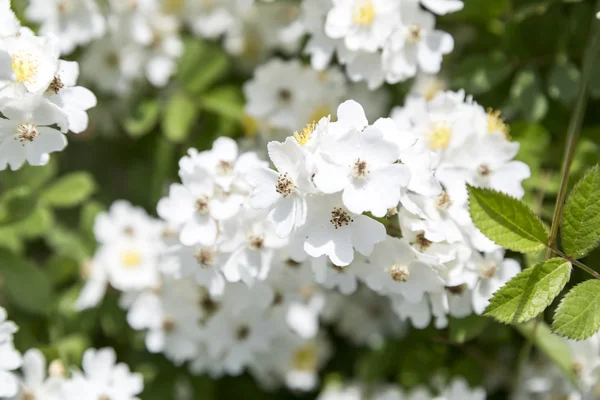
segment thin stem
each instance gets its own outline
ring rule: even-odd
[[[575,259],[569,256],[557,249],[556,248],[548,247],[548,250],[558,255],[567,260],[578,267],[587,272],[593,276],[597,279],[600,279],[600,274],[591,268]]]
[[[579,91],[574,111],[569,124],[567,135],[566,144],[561,171],[561,177],[560,186],[556,201],[552,220],[551,229],[547,246],[546,260],[551,258],[553,253],[558,251],[554,249],[563,212],[564,205],[567,193],[569,175],[574,155],[577,142],[579,138],[588,99],[588,84],[590,79],[593,66],[600,42],[599,31],[596,26],[596,16],[594,11],[592,19],[592,34],[584,54],[582,77],[579,86]],[[527,339],[520,353],[514,382],[513,393],[515,399],[519,387],[524,367],[529,358],[533,345],[538,327],[542,317],[538,317],[535,322],[534,328],[532,333]],[[570,261],[574,264],[596,276],[599,274],[575,260]],[[600,0],[597,0],[596,9],[600,11]]]

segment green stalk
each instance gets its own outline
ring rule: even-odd
[[[545,260],[550,259],[554,253],[560,254],[559,250],[554,249],[563,213],[564,205],[567,194],[570,171],[577,143],[579,138],[588,99],[588,85],[600,42],[600,31],[597,26],[596,14],[594,11],[591,24],[592,33],[584,54],[582,76],[579,85],[579,91],[573,114],[570,121],[567,133],[566,144],[561,171],[561,177],[560,186],[555,205]],[[543,317],[543,314],[536,319],[532,334],[526,340],[519,354],[517,369],[514,381],[513,394],[514,399],[520,384],[524,367],[529,359],[539,324]],[[573,263],[596,277],[600,277],[597,273],[579,262]],[[600,0],[597,0],[596,10],[600,11]]]

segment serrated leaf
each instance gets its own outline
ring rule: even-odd
[[[561,258],[554,258],[524,270],[508,282],[494,294],[484,313],[485,316],[492,317],[501,323],[522,323],[531,320],[543,311],[561,291],[570,278],[571,263]]]
[[[572,289],[564,296],[555,313],[552,328],[554,332],[558,334],[574,340],[583,340],[590,337],[600,330],[600,281],[594,279],[583,282]]]
[[[96,185],[92,175],[86,172],[74,172],[60,178],[51,185],[42,193],[41,198],[47,204],[53,207],[64,208],[77,206],[89,198],[96,191]]]
[[[173,142],[178,143],[182,142],[186,140],[198,115],[198,110],[193,101],[184,92],[178,92],[171,96],[165,109],[162,124],[163,132],[166,138]]]
[[[52,288],[48,277],[45,272],[36,265],[21,257],[4,250],[0,250],[0,274],[3,276],[4,282],[3,288],[10,302],[21,310],[35,314],[46,314],[51,304],[52,296]]]
[[[497,244],[508,249],[524,253],[536,253],[544,249],[548,239],[548,234],[544,225],[526,204],[508,195],[489,189],[477,188],[467,184],[469,196],[470,214],[474,223],[481,232]]]
[[[550,328],[544,321],[538,321],[536,326],[536,322],[531,321],[525,324],[516,325],[515,328],[524,336],[531,339],[538,350],[539,350],[555,363],[571,381],[573,383],[577,383],[577,378],[574,374],[572,353],[565,340],[552,333]]]
[[[561,229],[562,245],[567,255],[577,259],[583,257],[600,244],[600,168],[595,166],[575,185],[567,200],[564,210]]]

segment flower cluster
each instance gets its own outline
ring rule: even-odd
[[[88,127],[88,117],[86,111],[96,105],[96,97],[87,89],[76,85],[80,69],[76,62],[60,60],[60,42],[55,35],[37,36],[30,30],[21,26],[12,11],[8,0],[2,0],[0,4],[0,99],[0,113],[5,118],[0,118],[0,171],[8,166],[15,171],[27,161],[31,165],[42,165],[48,162],[50,153],[63,150],[67,143],[65,132],[81,133]]]
[[[487,397],[484,389],[480,388],[471,389],[466,381],[461,378],[455,378],[450,382],[439,390],[439,395],[433,396],[428,389],[421,387],[415,388],[408,393],[395,385],[380,385],[367,391],[365,385],[357,384],[350,384],[342,385],[337,383],[329,385],[322,391],[317,400],[362,400],[367,392],[370,399],[375,400],[483,400]]]
[[[46,360],[42,352],[36,349],[29,349],[23,356],[13,348],[12,336],[17,330],[17,326],[13,323],[6,320],[6,311],[0,307],[0,398],[6,398],[14,400],[31,399],[89,400],[108,399],[134,400],[143,391],[143,382],[141,374],[131,373],[127,365],[116,362],[116,355],[113,349],[107,348],[98,350],[90,349],[84,351],[81,371],[76,369],[71,370],[68,375],[64,366],[60,360],[51,361],[47,369]],[[14,372],[20,368],[21,374]]]
[[[379,87],[385,82],[393,84],[412,78],[420,71],[430,74],[439,73],[442,57],[453,50],[454,44],[452,36],[445,32],[435,29],[435,15],[421,8],[421,4],[434,13],[442,15],[462,9],[463,3],[459,0],[378,0],[308,0],[303,2],[303,20],[310,37],[305,49],[306,53],[310,54],[312,66],[318,70],[323,70],[331,61],[335,53],[341,64],[345,65],[348,77],[353,81],[366,81],[371,89]]]

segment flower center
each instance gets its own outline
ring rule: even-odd
[[[218,165],[217,168],[217,173],[220,175],[231,175],[234,169],[234,167],[233,163],[226,161],[221,160]]]
[[[276,192],[282,195],[284,198],[294,192],[295,186],[292,180],[288,176],[287,172],[282,174],[279,174],[276,186]]]
[[[39,135],[39,131],[36,125],[32,123],[22,123],[17,126],[17,136],[18,140],[22,143],[27,141],[31,142]]]
[[[205,248],[203,248],[196,252],[195,257],[198,263],[199,264],[203,267],[208,267],[214,264],[216,257],[216,256],[215,252],[211,249]]]
[[[336,229],[346,226],[351,222],[353,222],[353,220],[348,213],[339,207],[335,207],[331,212],[331,216],[330,223],[332,223]]]
[[[497,268],[496,264],[492,263],[488,263],[484,268],[479,271],[479,274],[482,279],[490,279],[495,276],[497,272]]]
[[[420,26],[418,25],[413,25],[409,27],[408,38],[408,42],[413,44],[417,43],[421,40],[422,36],[422,30]]]
[[[66,370],[64,365],[61,360],[56,359],[51,362],[48,368],[48,375],[51,377],[58,377],[65,376]]]
[[[422,232],[416,235],[416,243],[419,247],[422,252],[431,246],[432,242],[426,238],[424,232]]]
[[[245,114],[242,118],[241,124],[245,134],[248,137],[255,137],[257,132],[259,128],[259,124],[257,120],[247,114]]]
[[[120,57],[118,53],[114,51],[110,51],[105,55],[104,59],[105,65],[111,68],[116,68],[119,66],[120,62]]]
[[[308,124],[303,128],[301,132],[296,131],[293,135],[296,140],[300,146],[303,146],[310,140],[311,136],[315,129],[316,125],[315,121],[312,121],[314,122]]]
[[[35,400],[36,398],[35,394],[34,393],[29,391],[24,391],[21,396],[21,400]]]
[[[368,26],[372,24],[374,20],[376,15],[374,6],[372,0],[366,0],[354,6],[352,13],[352,18],[354,23],[361,26]]]
[[[200,306],[203,311],[209,316],[215,313],[219,308],[219,303],[212,300],[209,295],[204,295],[200,302]]]
[[[487,164],[482,164],[477,168],[476,172],[479,178],[483,179],[487,179],[489,176],[491,172],[490,168],[489,167]]]
[[[407,282],[410,274],[407,266],[399,264],[394,264],[396,265],[392,265],[389,269],[389,273],[393,280],[399,282]]]
[[[239,326],[236,332],[236,339],[239,341],[243,341],[247,339],[249,337],[250,333],[250,328],[246,325],[241,325],[243,326]]]
[[[436,202],[437,208],[442,211],[447,211],[451,205],[452,204],[449,196],[447,192],[445,190],[437,197]]]
[[[312,344],[308,344],[308,345],[301,347],[295,351],[293,356],[292,363],[292,367],[294,370],[305,371],[314,371],[317,369],[318,361],[317,352],[315,346]]]
[[[167,333],[172,333],[175,329],[175,322],[172,320],[167,318],[162,321],[162,329]]]
[[[438,150],[447,148],[449,144],[452,134],[450,127],[444,122],[435,122],[432,127],[432,129],[426,137],[429,147],[433,150]]]
[[[207,214],[209,210],[209,205],[208,198],[206,197],[202,197],[198,199],[197,199],[195,204],[196,210],[199,214]]]
[[[139,251],[131,250],[125,250],[121,255],[121,262],[124,267],[128,269],[133,269],[139,267],[142,261],[142,256]]]
[[[253,234],[248,237],[248,243],[249,247],[253,249],[258,250],[262,249],[264,245],[264,236],[262,235],[255,235]]]
[[[58,92],[64,88],[64,84],[59,76],[55,76],[49,86],[47,90],[47,91],[51,93],[58,94]]]
[[[501,132],[508,140],[510,137],[510,128],[504,121],[500,116],[501,112],[498,110],[494,111],[494,110],[488,107],[487,114],[487,127],[488,133]]]
[[[367,168],[367,162],[360,159],[357,159],[354,164],[352,168],[352,172],[351,173],[353,178],[358,179],[362,179],[366,177],[370,172]]]
[[[291,102],[292,97],[292,91],[286,88],[281,88],[278,92],[278,97],[281,102],[286,104]]]
[[[38,70],[39,66],[39,60],[30,53],[22,51],[18,53],[11,55],[12,61],[12,69],[15,75],[15,80],[20,83],[35,83],[35,76]]]

